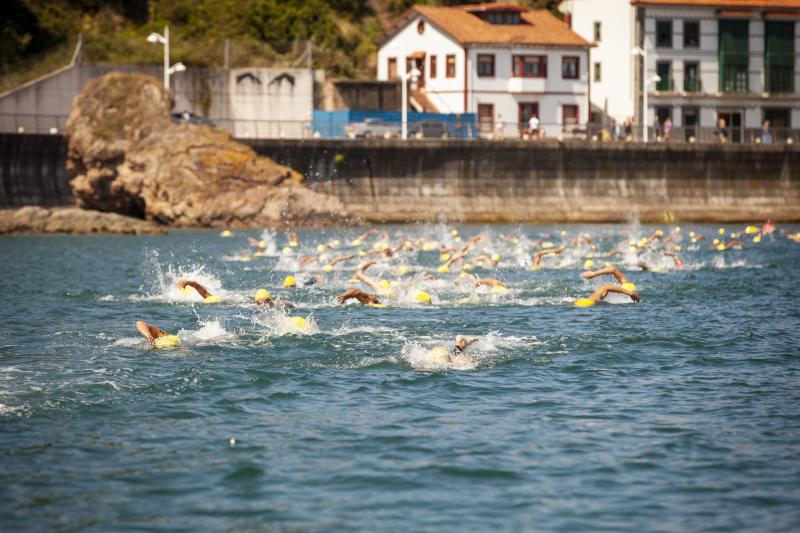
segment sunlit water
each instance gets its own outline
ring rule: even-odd
[[[508,294],[496,294],[455,281],[459,268],[439,274],[439,251],[403,252],[367,273],[396,284],[387,309],[336,304],[335,295],[357,285],[348,281],[359,261],[341,263],[331,272],[297,268],[297,258],[336,238],[342,242],[328,257],[358,251],[351,243],[361,230],[300,231],[300,245],[284,255],[288,240],[281,232],[175,232],[163,237],[35,236],[1,238],[0,373],[0,527],[7,531],[22,529],[309,530],[649,530],[788,531],[800,528],[800,279],[800,246],[780,234],[723,253],[709,249],[718,227],[683,227],[677,237],[686,266],[679,270],[658,251],[633,252],[627,244],[653,231],[640,226],[462,227],[459,244],[446,226],[386,227],[393,245],[401,235],[460,246],[480,231],[491,238],[484,251],[501,256],[498,269],[472,271],[508,283]],[[585,310],[570,305],[602,283],[578,277],[590,253],[597,268],[609,260],[620,266],[637,286],[643,300],[637,305],[620,296]],[[462,367],[425,362],[429,348],[452,343],[457,334],[481,336],[468,350],[475,363]],[[599,249],[573,248],[531,271],[531,242],[567,243],[582,231],[593,237]],[[153,350],[132,326],[141,318],[183,338],[179,348]],[[299,305],[286,313],[255,308],[251,295],[260,287]],[[182,276],[198,280],[223,300],[207,306],[173,286]],[[280,282],[291,273],[299,279],[324,274],[324,284],[285,290]],[[266,240],[266,255],[254,258],[244,235]],[[431,306],[414,301],[417,289],[432,295]],[[693,229],[709,239],[692,246],[687,233]],[[641,259],[661,271],[641,272],[634,265]],[[360,247],[365,250],[382,238],[371,236]],[[520,243],[500,238],[514,232]],[[623,256],[602,257],[613,248]],[[307,319],[301,329],[291,317]]]

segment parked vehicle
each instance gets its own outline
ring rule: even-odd
[[[440,122],[417,122],[415,123],[409,124],[409,137],[421,139],[422,138],[448,138],[449,134],[447,124]]]
[[[390,124],[383,120],[378,118],[367,118],[364,122],[359,122],[351,123],[345,127],[345,132],[348,138],[386,138],[399,137],[401,133],[401,129],[399,125]]]
[[[174,122],[179,123],[187,123],[200,125],[204,125],[215,126],[214,122],[207,118],[187,111],[181,112],[175,112],[171,113],[172,118]]]

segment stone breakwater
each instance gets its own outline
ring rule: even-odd
[[[784,221],[800,220],[800,150],[793,146],[621,144],[583,142],[461,141],[325,141],[260,140],[248,142],[259,153],[302,172],[315,189],[337,196],[352,213],[374,222],[436,221],[479,222],[619,222],[639,218],[642,222],[689,221],[744,221],[771,218]]]

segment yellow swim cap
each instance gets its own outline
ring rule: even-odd
[[[751,234],[756,233],[758,232],[758,228],[754,226],[747,226],[745,230],[747,234]]]
[[[452,230],[451,231],[451,235],[455,236],[458,235],[458,230],[454,229]]]
[[[430,304],[431,302],[431,297],[427,292],[423,291],[418,291],[415,295],[415,300],[418,302]]]
[[[221,297],[219,296],[210,295],[203,300],[203,302],[207,304],[216,303],[220,303],[221,301]]]
[[[283,248],[282,251],[283,254],[290,254],[292,253],[292,249],[289,247],[287,246]]]
[[[725,251],[725,249],[726,249],[724,244],[721,243],[717,245],[717,250],[720,251]]]
[[[448,253],[443,253],[441,254],[440,255],[440,261],[446,261],[450,259],[450,254]]]
[[[583,266],[584,266],[585,269],[591,269],[593,265],[593,260],[591,259],[586,259]]]
[[[262,288],[257,290],[254,296],[254,298],[256,302],[260,300],[265,300],[270,298],[270,293],[265,289]]]
[[[355,239],[351,242],[351,246],[357,247],[361,245],[362,244],[362,240],[360,239]]]
[[[392,287],[396,287],[399,286],[399,282],[395,280],[392,280],[390,283],[390,284]]]
[[[357,255],[361,256],[365,256],[366,254],[363,250],[359,250],[359,254]]]
[[[437,268],[437,271],[441,273],[445,273],[449,272],[449,268],[445,263]]]
[[[298,242],[293,240],[294,241],[290,241],[289,246],[292,247],[297,247],[299,243]]]
[[[433,250],[433,248],[430,244],[426,243],[422,245],[422,251],[429,251]]]
[[[436,346],[428,352],[428,357],[431,362],[438,363],[450,363],[450,358],[449,351],[443,346]]]
[[[332,240],[330,244],[332,245],[331,246],[335,248],[340,246],[341,245],[341,241],[337,239]]]
[[[257,247],[260,248],[266,248],[266,243],[264,240],[260,240],[257,244]]]
[[[691,243],[696,243],[697,241],[698,240],[694,237],[691,238]]]
[[[191,293],[193,289],[191,286],[187,285],[179,289],[182,294],[187,295]]]
[[[316,250],[319,252],[323,252],[326,248],[326,246],[322,244],[318,244],[320,245],[317,245]]]
[[[387,306],[386,304],[382,304],[370,303],[368,305],[369,307],[378,308],[386,308]]]
[[[462,270],[467,271],[472,270],[474,266],[469,263],[464,263],[462,266]]]
[[[563,229],[560,233],[560,237],[561,236],[563,237],[567,235],[567,232],[564,230]]]
[[[596,303],[595,300],[588,298],[582,298],[582,299],[575,300],[574,305],[578,307],[587,307],[592,306]]]
[[[256,257],[260,257],[264,256],[264,253],[259,251],[258,251],[253,254]]]
[[[232,234],[229,230],[225,230],[221,232],[220,236],[223,237],[228,237],[232,236]]]
[[[493,254],[491,257],[492,260],[496,262],[499,262],[501,258],[499,254]]]
[[[719,228],[718,232],[720,235],[724,235],[725,233],[725,228],[721,228],[723,227]]]
[[[690,237],[695,237],[695,233],[694,231],[690,231],[689,234]]]
[[[330,272],[334,270],[334,269],[333,265],[329,264],[327,264],[323,266],[323,270],[326,272]]]
[[[720,243],[720,240],[715,238],[712,243],[714,245],[716,245]]]
[[[295,287],[296,285],[296,281],[294,276],[292,275],[288,275],[283,281],[283,286],[286,287]]]
[[[407,265],[402,265],[397,268],[396,273],[401,276],[404,275],[408,273],[410,269]]]
[[[454,242],[461,242],[461,237],[457,236],[454,238]]]
[[[621,284],[621,287],[629,291],[636,291],[636,287],[633,283],[627,282],[629,283],[625,283]]]
[[[756,235],[753,239],[754,244],[755,243],[759,243],[761,241],[761,237],[760,235]]]
[[[509,290],[505,287],[501,286],[493,286],[490,292],[498,294],[506,294]]]
[[[379,281],[379,284],[382,288],[387,289],[389,288],[389,283],[387,280],[383,279]]]
[[[153,346],[157,348],[166,348],[175,347],[180,345],[180,338],[176,335],[166,335],[156,338],[153,343]]]
[[[303,329],[306,325],[307,324],[306,320],[302,317],[292,317],[291,319],[294,326],[299,329]]]
[[[547,241],[542,243],[542,248],[545,249],[551,248],[554,246],[552,242]]]

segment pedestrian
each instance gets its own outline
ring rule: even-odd
[[[763,144],[772,144],[773,138],[770,128],[770,120],[764,120],[762,127],[761,140]]]
[[[718,123],[718,127],[716,128],[714,133],[720,143],[724,143],[728,142],[729,138],[728,130],[726,126],[726,120],[723,118],[719,118]]]
[[[671,118],[667,117],[664,121],[663,126],[663,137],[665,142],[669,142],[671,138],[671,132],[673,124]]]

